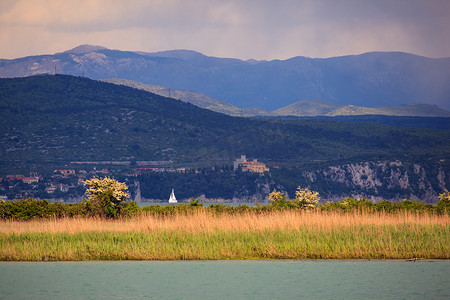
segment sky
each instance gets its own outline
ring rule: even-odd
[[[58,53],[83,44],[99,45],[112,49],[152,52],[177,49],[185,49],[197,51],[209,56],[265,60],[286,59],[296,56],[303,56],[320,58],[356,54],[373,51],[401,51],[434,58],[450,57],[450,0],[229,0],[23,0],[0,0],[0,58],[10,59],[25,56]]]

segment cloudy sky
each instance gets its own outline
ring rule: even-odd
[[[56,53],[84,44],[100,45],[113,49],[146,51],[150,52],[173,49],[188,49],[198,51],[210,56],[263,59],[286,59],[294,56],[327,57],[361,53],[371,51],[403,51],[430,57],[450,57],[450,0],[232,0],[228,1],[222,0],[0,0],[0,58],[14,58],[31,55]]]

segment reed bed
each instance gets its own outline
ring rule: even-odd
[[[280,258],[297,259],[320,258],[346,259],[365,258],[385,258],[406,259],[413,258],[450,259],[450,218],[446,215],[403,212],[394,214],[354,212],[346,213],[311,211],[285,211],[256,214],[248,213],[236,215],[211,213],[203,208],[191,214],[180,214],[168,217],[146,216],[139,216],[127,219],[109,220],[94,218],[72,218],[26,221],[0,221],[0,260],[40,261],[45,260],[114,260],[123,259],[146,260],[209,259],[275,259]]]
[[[415,224],[423,226],[438,225],[450,226],[450,217],[446,215],[426,214],[420,214],[406,211],[398,214],[384,213],[367,213],[359,211],[347,213],[312,211],[279,211],[259,214],[249,213],[236,215],[224,214],[215,214],[202,209],[190,214],[178,214],[174,216],[138,216],[126,219],[110,220],[99,218],[67,218],[41,219],[29,221],[22,221],[4,220],[0,221],[0,233],[10,234],[15,233],[19,234],[35,232],[56,233],[66,233],[73,234],[83,232],[152,232],[162,230],[173,230],[193,233],[204,232],[210,232],[218,230],[233,231],[264,230],[306,229],[315,228],[329,229],[339,227],[369,225],[379,226],[384,225]]]

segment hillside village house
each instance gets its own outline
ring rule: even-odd
[[[252,172],[261,173],[268,172],[269,168],[263,163],[259,162],[255,159],[252,161],[247,161],[246,157],[245,155],[241,155],[241,157],[237,159],[234,163],[234,169],[235,171],[240,168],[245,172]]]

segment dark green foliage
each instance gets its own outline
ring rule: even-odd
[[[0,219],[27,220],[45,218],[57,218],[66,217],[83,216],[87,215],[90,211],[89,205],[85,202],[82,202],[74,204],[66,204],[58,202],[50,202],[46,200],[35,200],[31,198],[8,202],[4,202],[0,203]]]
[[[422,117],[394,116],[372,115],[360,115],[358,116],[340,116],[328,117],[324,116],[310,117],[282,117],[282,119],[302,119],[340,121],[344,122],[359,123],[366,123],[392,126],[403,127],[426,128],[433,129],[450,130],[450,117]]]
[[[82,203],[86,203],[87,209],[87,215],[112,219],[123,217],[128,217],[139,214],[143,211],[136,203],[135,201],[131,201],[123,202],[117,205],[113,205],[113,204],[105,195],[100,202],[94,202],[91,200],[87,200]]]
[[[119,217],[130,217],[144,214],[158,216],[173,216],[177,214],[182,214],[186,215],[201,210],[205,210],[217,214],[231,214],[254,213],[258,214],[272,211],[293,210],[302,209],[290,201],[285,199],[279,202],[268,205],[259,205],[251,206],[243,205],[235,206],[220,204],[212,204],[207,207],[195,200],[188,204],[183,204],[162,206],[158,205],[151,205],[147,206],[142,209],[133,201],[125,202],[121,210]],[[36,200],[31,199],[23,199],[11,202],[0,202],[0,219],[7,220],[25,220],[55,218],[70,217],[96,216],[89,201],[82,202],[74,204],[67,204],[56,202],[52,203],[45,200]],[[404,211],[408,211],[416,213],[450,213],[449,204],[444,205],[441,203],[437,205],[425,204],[421,202],[406,200],[399,202],[395,202],[383,201],[375,203],[364,198],[361,199],[347,198],[339,202],[332,203],[328,202],[317,206],[318,210],[324,211],[351,212],[355,210],[368,213],[375,212],[381,212],[394,213]],[[110,216],[103,214],[99,217],[109,218]]]
[[[98,216],[110,218],[111,217],[126,217],[139,214],[142,210],[142,209],[138,207],[134,201],[130,201],[123,204],[119,214],[117,209],[111,207],[106,213],[98,214],[98,213],[89,201],[85,201],[73,204],[69,204],[57,202],[50,202],[46,200],[37,200],[30,198],[7,202],[0,202],[0,219],[21,220],[43,219],[52,218],[75,217]]]
[[[141,214],[142,213],[142,209],[137,205],[135,201],[129,201],[122,204],[121,217],[129,217]]]
[[[319,206],[320,210],[333,211],[340,211],[344,212],[358,210],[356,211],[375,212],[375,211],[382,212],[393,213],[401,211],[409,211],[417,213],[426,212],[432,213],[434,212],[441,213],[438,206],[424,203],[419,201],[404,200],[399,202],[391,202],[386,200],[375,203],[363,197],[362,199],[347,198],[339,202],[332,203],[330,202],[325,203]]]
[[[240,198],[255,194],[258,190],[258,185],[269,184],[270,188],[273,188],[271,183],[272,179],[268,174],[262,176],[255,173],[224,171],[214,171],[205,169],[199,172],[191,171],[183,173],[168,172],[164,173],[148,172],[137,177],[140,183],[142,196],[148,199],[167,199],[171,188],[175,189],[177,198],[182,199],[189,199],[191,196],[197,198],[203,195],[208,198],[217,198],[232,199],[233,197]]]
[[[204,206],[200,203],[199,204],[199,199],[197,198],[191,198],[191,200],[189,204],[190,207]]]

